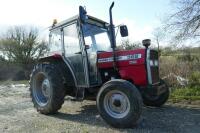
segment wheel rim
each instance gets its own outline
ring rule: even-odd
[[[50,95],[50,82],[47,77],[44,73],[39,73],[35,76],[34,80],[33,89],[33,95],[37,103],[41,106],[45,106],[48,102]]]
[[[104,107],[107,113],[111,116],[115,118],[121,118],[126,117],[130,110],[130,102],[127,96],[122,92],[117,90],[113,90],[109,92],[105,95],[104,102]]]

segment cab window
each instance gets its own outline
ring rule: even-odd
[[[73,24],[68,26],[64,28],[63,27],[64,35],[64,40],[65,54],[67,55],[76,54],[80,52],[80,48],[78,36],[77,31],[76,24]]]
[[[50,37],[49,44],[49,51],[52,52],[58,52],[62,50],[61,39],[61,30],[60,29],[56,29],[56,30],[51,31],[49,37]]]

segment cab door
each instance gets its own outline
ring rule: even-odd
[[[65,57],[66,59],[69,63],[73,71],[77,81],[77,87],[87,87],[88,85],[88,81],[87,68],[85,64],[86,58],[86,54],[82,47],[83,47],[79,36],[79,31],[77,27],[77,23],[73,23],[65,27],[63,27],[63,35],[64,51]]]
[[[99,81],[98,73],[97,64],[97,51],[94,44],[96,43],[95,40],[94,34],[93,36],[89,36],[85,37],[85,43],[88,47],[87,51],[88,61],[89,77],[90,85],[98,85]]]

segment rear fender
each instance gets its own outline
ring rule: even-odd
[[[69,71],[73,79],[74,84],[77,89],[77,80],[75,76],[74,72],[71,66],[70,65],[69,61],[65,58],[58,54],[56,54],[54,55],[42,58],[40,58],[38,62],[41,63],[45,63],[49,64],[50,63],[54,63],[63,65],[63,67],[61,67],[61,73],[65,74],[64,73],[64,71]]]

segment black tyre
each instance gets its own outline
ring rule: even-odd
[[[139,92],[135,86],[129,82],[124,80],[111,80],[103,85],[100,90],[97,96],[97,107],[102,118],[109,124],[114,127],[119,128],[124,128],[133,127],[137,122],[137,121],[140,117],[142,110],[142,100],[141,96]]]
[[[160,81],[160,85],[163,85],[164,83],[166,91],[163,93],[157,96],[153,96],[146,94],[143,95],[143,101],[145,105],[150,106],[159,107],[165,104],[167,101],[169,97],[170,91],[169,93],[169,88],[166,83],[162,80]]]
[[[40,64],[36,66],[35,67],[31,75],[30,84],[30,92],[33,104],[37,111],[43,114],[52,114],[57,112],[61,107],[64,102],[65,92],[63,85],[63,81],[62,77],[60,73],[56,67],[56,65],[50,64]]]

